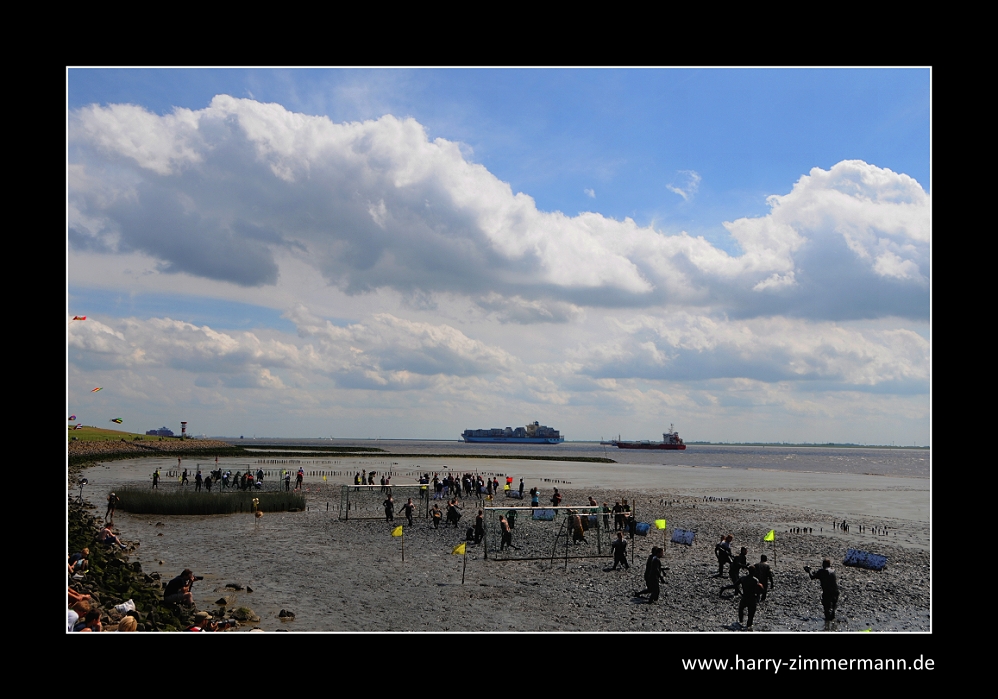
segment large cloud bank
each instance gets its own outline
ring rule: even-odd
[[[518,192],[463,155],[459,144],[441,139],[430,141],[418,121],[388,116],[360,123],[335,124],[327,118],[294,113],[281,106],[221,95],[200,111],[182,109],[160,116],[133,105],[90,106],[70,116],[70,242],[75,247],[111,252],[141,251],[160,261],[161,269],[252,286],[274,284],[279,276],[278,254],[294,254],[316,266],[330,283],[352,294],[379,288],[464,294],[505,323],[569,322],[586,306],[647,308],[672,304],[703,308],[735,318],[782,315],[825,321],[893,316],[928,319],[930,197],[912,178],[859,161],[842,161],[827,171],[815,167],[785,194],[769,197],[770,214],[725,223],[739,250],[733,255],[685,232],[669,235],[627,219],[619,221],[594,213],[540,212],[530,196]]]

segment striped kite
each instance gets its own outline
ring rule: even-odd
[[[97,387],[93,389],[92,389],[91,393],[94,393],[102,390],[102,387]]]
[[[121,424],[123,423],[123,419],[121,418],[114,418],[110,420],[110,421],[117,424]]]
[[[76,430],[84,429],[82,424],[76,424],[73,429]]]

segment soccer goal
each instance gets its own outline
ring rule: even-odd
[[[603,513],[600,507],[587,505],[538,508],[524,507],[501,507],[491,506],[483,508],[485,530],[484,557],[496,560],[563,560],[611,556],[612,518]],[[503,519],[509,524],[507,535]]]
[[[339,509],[339,519],[345,521],[352,519],[385,519],[385,501],[391,496],[394,503],[394,515],[396,519],[405,519],[402,508],[410,497],[416,507],[412,515],[416,518],[427,518],[429,514],[429,484],[403,484],[390,486],[372,485],[342,485]]]

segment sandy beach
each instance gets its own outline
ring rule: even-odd
[[[133,557],[146,572],[159,571],[165,580],[187,567],[206,577],[193,590],[199,608],[214,609],[219,601],[252,608],[261,621],[250,625],[269,631],[620,631],[717,632],[737,630],[737,599],[717,593],[729,580],[716,578],[715,542],[731,532],[735,548],[746,545],[750,564],[766,552],[774,572],[775,586],[757,613],[755,631],[809,632],[823,629],[819,584],[808,579],[803,566],[820,567],[823,556],[833,559],[841,590],[837,631],[930,631],[929,480],[920,478],[632,464],[603,465],[560,462],[406,459],[402,462],[344,458],[333,464],[306,464],[307,478],[309,512],[270,514],[258,519],[245,515],[187,518],[117,513],[115,521],[122,538],[140,543]],[[413,483],[421,472],[507,473],[542,491],[542,505],[557,486],[565,496],[564,505],[630,499],[640,522],[666,518],[670,527],[697,531],[693,546],[669,543],[666,553],[667,577],[661,601],[653,606],[635,596],[651,546],[663,544],[662,532],[635,537],[629,548],[630,570],[609,571],[612,559],[585,551],[586,545],[574,545],[565,561],[563,544],[556,560],[498,560],[485,557],[485,546],[468,545],[467,561],[450,553],[473,521],[477,501],[463,501],[462,526],[436,529],[421,517],[405,529],[404,545],[383,519],[339,519],[341,490],[355,470],[391,468],[394,484]],[[107,488],[128,484],[148,485],[148,474],[158,466],[166,472],[176,460],[151,458],[113,462],[87,470],[95,505]],[[844,566],[840,562],[850,547],[888,556],[888,565],[880,572]],[[848,533],[832,527],[845,518],[851,524]],[[762,538],[771,529],[776,532],[775,547]],[[295,612],[293,621],[277,617],[281,609]],[[236,591],[226,585],[250,586],[254,592]]]

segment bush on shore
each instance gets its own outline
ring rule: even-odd
[[[192,515],[232,514],[242,512],[246,513],[254,511],[253,500],[258,500],[257,509],[263,512],[284,512],[303,511],[307,508],[304,494],[289,492],[232,491],[214,492],[183,490],[162,491],[144,488],[123,488],[115,491],[120,499],[118,509],[135,514]]]

